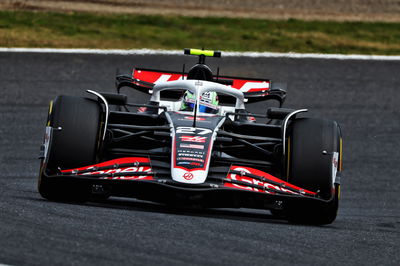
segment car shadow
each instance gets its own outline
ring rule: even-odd
[[[75,205],[100,208],[105,208],[146,212],[164,213],[165,214],[185,216],[203,217],[208,218],[230,220],[245,221],[261,223],[288,224],[287,221],[279,217],[273,215],[267,210],[250,209],[240,208],[236,209],[232,208],[211,208],[189,207],[180,207],[139,200],[137,199],[117,197],[111,197],[107,199],[93,199],[84,203],[50,201],[43,198],[36,192],[32,190],[32,196],[18,196],[15,198],[46,203]]]
[[[271,215],[268,210],[239,209],[205,208],[191,207],[193,208],[185,207],[179,207],[167,205],[133,199],[113,197],[105,200],[99,200],[93,201],[83,204],[84,205],[95,207],[106,208],[129,210],[144,212],[154,212],[175,215],[190,216],[232,220],[268,223],[287,224],[287,220]]]
[[[333,229],[337,227],[331,224],[322,226],[314,225],[298,224],[289,222],[282,217],[280,217],[270,214],[268,210],[249,209],[241,208],[236,209],[230,208],[199,208],[179,207],[167,205],[134,199],[128,198],[113,197],[102,200],[92,200],[85,203],[57,202],[49,201],[38,196],[39,197],[17,197],[20,198],[41,202],[46,202],[58,204],[78,205],[81,206],[100,208],[105,208],[136,211],[139,212],[149,212],[183,216],[201,217],[205,218],[242,221],[253,222],[258,223],[279,224],[291,225],[309,227],[317,227],[325,229]]]

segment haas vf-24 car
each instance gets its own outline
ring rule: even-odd
[[[198,206],[206,208],[246,208],[269,209],[272,213],[295,223],[328,224],[335,220],[338,208],[342,155],[342,139],[339,124],[332,120],[306,117],[307,109],[295,109],[281,108],[287,94],[284,87],[269,80],[223,76],[213,73],[205,63],[206,56],[221,57],[221,52],[185,49],[185,53],[198,56],[200,61],[188,71],[169,71],[135,68],[130,75],[117,75],[116,80],[116,93],[105,93],[88,90],[88,97],[58,96],[50,104],[43,145],[41,151],[41,165],[38,183],[39,193],[48,200],[83,202],[87,200],[112,196],[131,197],[176,206]],[[141,103],[132,103],[120,91],[127,88],[146,93],[149,97]],[[260,106],[260,102],[266,103],[273,99],[278,105],[251,113],[246,107],[254,103]]]

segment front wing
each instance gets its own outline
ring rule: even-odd
[[[61,170],[55,175],[45,175],[49,182],[53,181],[57,183],[91,185],[93,193],[102,193],[115,196],[131,197],[146,200],[162,203],[187,206],[194,205],[200,205],[206,207],[239,207],[269,209],[280,209],[289,201],[320,202],[321,204],[331,201],[319,198],[318,193],[298,187],[262,171],[245,166],[233,165],[227,168],[213,171],[210,168],[210,174],[205,183],[199,184],[182,183],[174,181],[163,173],[156,163],[145,157],[128,157],[112,160],[93,165],[73,169]]]

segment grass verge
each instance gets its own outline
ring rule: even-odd
[[[192,17],[143,15],[110,15],[83,13],[63,13],[20,11],[0,11],[0,47],[40,47],[63,48],[103,48],[128,49],[141,48],[166,49],[180,49],[184,47],[191,47],[223,50],[228,51],[262,51],[285,52],[316,53],[367,54],[400,55],[400,23],[343,22],[304,21],[292,19],[279,21],[271,20],[225,18],[211,17],[204,18]]]

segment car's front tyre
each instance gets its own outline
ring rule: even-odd
[[[287,170],[288,182],[308,190],[313,191],[318,193],[318,197],[326,201],[317,201],[315,200],[298,202],[294,200],[288,202],[285,212],[289,221],[297,223],[316,224],[330,224],[336,219],[339,203],[339,192],[340,186],[335,176],[341,172],[342,143],[340,127],[336,122],[331,120],[311,118],[302,118],[294,121],[291,126],[288,140],[287,151]]]
[[[63,201],[86,201],[90,195],[91,191],[91,187],[86,183],[62,182],[56,178],[48,177],[47,173],[54,174],[58,168],[67,169],[93,164],[96,162],[96,156],[99,145],[99,133],[101,117],[101,108],[96,101],[89,99],[80,97],[66,96],[62,95],[57,97],[50,105],[47,126],[53,128],[51,139],[47,153],[47,158],[41,161],[38,183],[38,190],[42,197],[50,200]]]

